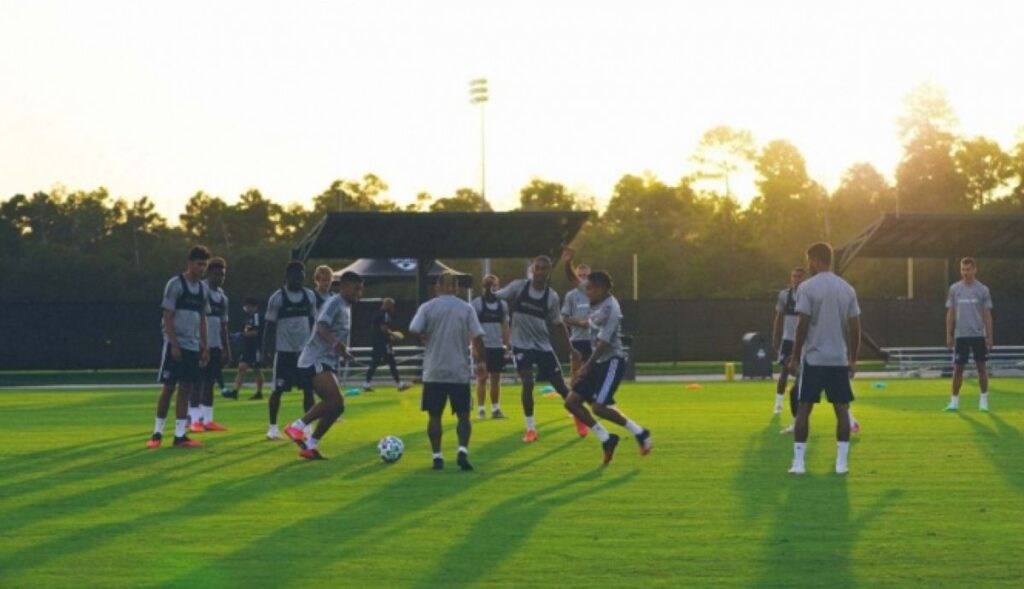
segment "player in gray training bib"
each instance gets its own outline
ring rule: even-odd
[[[563,399],[568,395],[568,389],[561,371],[561,366],[552,347],[550,329],[554,329],[554,335],[562,340],[566,348],[571,348],[566,330],[561,318],[558,295],[547,282],[553,265],[548,256],[537,256],[530,265],[531,278],[514,280],[494,293],[497,298],[507,302],[512,313],[511,332],[513,355],[522,384],[522,401],[527,431],[522,441],[530,443],[537,440],[533,398],[534,380],[534,365],[538,368],[539,380],[547,380]],[[588,431],[585,425],[576,418],[578,435],[585,436]],[[579,352],[572,349],[573,356],[579,357]]]
[[[798,320],[798,314],[796,310],[796,297],[797,289],[804,278],[805,272],[804,267],[796,267],[791,271],[789,288],[781,290],[778,296],[775,307],[776,312],[773,327],[772,344],[777,353],[778,362],[780,366],[780,375],[777,383],[775,404],[773,414],[781,414],[788,377],[788,371],[786,367],[792,354]],[[798,403],[796,397],[796,383],[790,391],[790,406],[792,417],[795,418]],[[792,424],[781,433],[790,433],[794,430]]]
[[[488,381],[490,385],[491,417],[497,419],[505,419],[504,415],[500,408],[501,377],[510,348],[509,308],[507,302],[497,299],[493,292],[501,287],[497,276],[487,274],[482,281],[483,294],[473,299],[471,304],[484,331],[485,358],[483,362],[477,363],[477,391],[478,417],[483,420],[486,416],[486,396]]]
[[[950,286],[946,304],[947,311],[946,318],[947,347],[953,352],[954,369],[951,401],[944,411],[957,411],[959,407],[959,395],[962,385],[964,368],[972,356],[977,370],[980,389],[979,410],[985,412],[989,411],[987,359],[993,344],[992,299],[988,288],[976,279],[977,263],[974,258],[966,257],[961,260],[960,268],[962,280]]]
[[[586,264],[578,264],[574,266],[572,262],[575,256],[575,250],[566,247],[562,255],[566,279],[573,288],[566,293],[562,308],[563,319],[570,330],[570,339],[572,347],[580,352],[580,361],[573,360],[571,364],[572,379],[576,378],[580,366],[589,359],[592,352],[591,339],[592,334],[588,322],[590,302],[586,290],[586,284],[592,269]]]
[[[222,368],[231,364],[231,353],[228,320],[229,303],[227,295],[223,291],[222,286],[226,278],[226,261],[220,257],[214,257],[209,261],[205,280],[208,297],[207,336],[210,353],[209,361],[201,371],[201,385],[194,396],[197,402],[192,419],[193,431],[226,431],[225,427],[215,421],[213,416],[214,384],[218,382],[223,392],[226,388],[223,383]]]
[[[285,272],[286,284],[269,297],[265,314],[264,357],[273,357],[272,390],[268,403],[269,425],[266,435],[268,440],[283,440],[277,425],[281,396],[297,386],[303,390],[303,409],[308,412],[315,403],[311,380],[301,375],[298,366],[299,355],[312,334],[312,328],[316,320],[317,299],[313,291],[302,286],[305,279],[305,267],[301,261],[293,260],[286,265]],[[312,431],[306,431],[308,438]]]

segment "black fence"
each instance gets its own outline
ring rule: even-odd
[[[61,303],[5,302],[0,309],[0,370],[53,369],[148,368],[158,365],[161,345],[160,310],[156,304],[128,303]],[[772,302],[725,300],[680,300],[672,301],[622,301],[625,331],[634,337],[633,352],[637,362],[739,359],[742,352],[741,337],[750,330],[770,334],[774,311]],[[861,300],[865,331],[882,346],[943,346],[945,309],[935,301]],[[997,345],[1024,345],[1024,301],[998,301],[994,316]],[[378,303],[361,303],[354,309],[354,346],[369,345],[369,321]],[[396,328],[405,330],[414,311],[412,303],[399,303],[394,314]],[[235,332],[241,324],[240,307],[233,305],[231,321]]]

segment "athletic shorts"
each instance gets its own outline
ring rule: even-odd
[[[260,341],[256,338],[245,338],[243,341],[243,350],[240,362],[248,365],[253,368],[259,368],[261,365],[262,354],[260,348]]]
[[[504,348],[485,348],[485,361],[486,371],[491,374],[500,373],[504,370],[506,353]]]
[[[377,342],[373,344],[372,351],[372,363],[376,365],[384,362],[388,360],[388,358],[394,355],[393,349],[390,343]]]
[[[588,372],[580,378],[572,390],[589,402],[609,406],[616,404],[614,397],[625,371],[625,359],[616,357],[607,361],[594,364]]]
[[[299,353],[295,352],[287,352],[277,351],[274,358],[272,382],[274,390],[289,391],[295,388],[305,388],[311,381],[307,379],[305,373],[299,369],[297,365]]]
[[[513,348],[517,369],[520,372],[529,370],[532,371],[535,365],[537,368],[537,379],[543,381],[550,381],[553,375],[557,373],[561,374],[561,366],[557,357],[553,351],[546,351],[530,349],[517,348]]]
[[[314,363],[313,365],[306,367],[299,366],[297,369],[299,376],[300,382],[305,381],[312,383],[315,376],[319,374],[329,373],[337,377],[337,370],[333,367],[323,363]]]
[[[954,364],[962,366],[967,364],[970,356],[973,356],[975,362],[986,362],[988,359],[988,350],[985,337],[960,337],[955,339]]]
[[[163,355],[159,373],[158,381],[164,384],[174,385],[179,382],[197,384],[201,383],[200,364],[200,352],[181,348],[181,361],[175,361],[172,355],[171,346],[165,343],[163,349]]]
[[[584,362],[588,361],[592,354],[593,348],[591,341],[587,340],[572,340],[571,343],[572,348],[580,352],[582,359]]]
[[[794,346],[794,341],[786,339],[782,341],[781,348],[779,352],[778,363],[779,365],[784,366],[787,364],[792,354]]]
[[[848,404],[854,400],[848,366],[812,366],[804,363],[797,386],[797,398],[800,403],[819,403],[823,390],[831,404]]]
[[[222,348],[209,348],[209,362],[205,367],[201,367],[201,376],[204,384],[209,383],[215,383],[222,378]]]
[[[444,411],[447,401],[451,400],[452,414],[468,413],[471,408],[471,393],[469,384],[424,382],[422,392],[421,409],[434,417],[440,417]]]

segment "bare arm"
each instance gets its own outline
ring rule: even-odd
[[[948,308],[946,316],[946,344],[948,349],[952,349],[954,344],[955,314],[953,308]]]
[[[858,359],[862,336],[862,329],[860,316],[856,316],[848,319],[848,360],[849,372],[851,377],[855,374]]]
[[[168,342],[172,348],[178,348],[179,345],[176,336],[174,311],[163,309],[163,320],[164,332]]]
[[[232,354],[231,347],[228,324],[227,321],[221,321],[221,339],[224,352],[222,359],[222,363],[226,365],[231,363]]]
[[[482,362],[485,355],[485,349],[483,340],[483,336],[475,336],[472,341],[473,345],[474,361],[478,364]]]
[[[265,326],[263,343],[264,355],[265,358],[273,358],[275,354],[273,354],[276,342],[276,321],[267,321]]]
[[[316,328],[317,336],[326,343],[341,356],[350,361],[355,358],[349,352],[346,345],[342,342],[334,337],[328,324],[324,322],[318,322]]]
[[[772,345],[775,350],[779,350],[781,346],[781,339],[783,330],[784,320],[783,314],[777,311],[775,317],[773,325]]]
[[[576,275],[572,262],[575,252],[572,248],[565,247],[563,251],[562,256],[562,260],[564,263],[564,273],[567,281],[574,288],[578,286],[580,282]]]
[[[991,349],[993,346],[994,337],[993,328],[993,322],[991,310],[985,308],[983,315],[983,320],[986,331],[987,339],[986,346]]]
[[[809,316],[801,313],[799,317],[795,338],[793,353],[789,361],[789,369],[792,374],[799,374],[799,368],[802,355],[802,349],[805,343],[809,327]]]

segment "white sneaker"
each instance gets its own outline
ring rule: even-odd
[[[412,386],[410,383],[404,382],[400,382],[397,387],[397,390],[400,392],[408,389]]]
[[[838,474],[847,474],[849,471],[848,465],[844,462],[837,461],[835,467],[835,472]]]
[[[281,435],[277,426],[270,426],[267,431],[266,436],[267,440],[280,440],[284,438]]]
[[[780,435],[784,435],[793,434],[795,430],[795,424],[792,424],[781,430],[779,431]]]
[[[800,475],[805,474],[805,467],[804,463],[800,462],[799,463],[794,461],[791,467],[788,472],[791,474]]]
[[[782,408],[780,405],[776,405],[773,410],[773,415],[777,415],[782,413]]]
[[[481,406],[481,407],[478,408],[478,419],[486,419],[486,412],[485,408]]]
[[[979,410],[982,412],[988,412],[989,410],[987,400],[985,400],[979,402]]]

